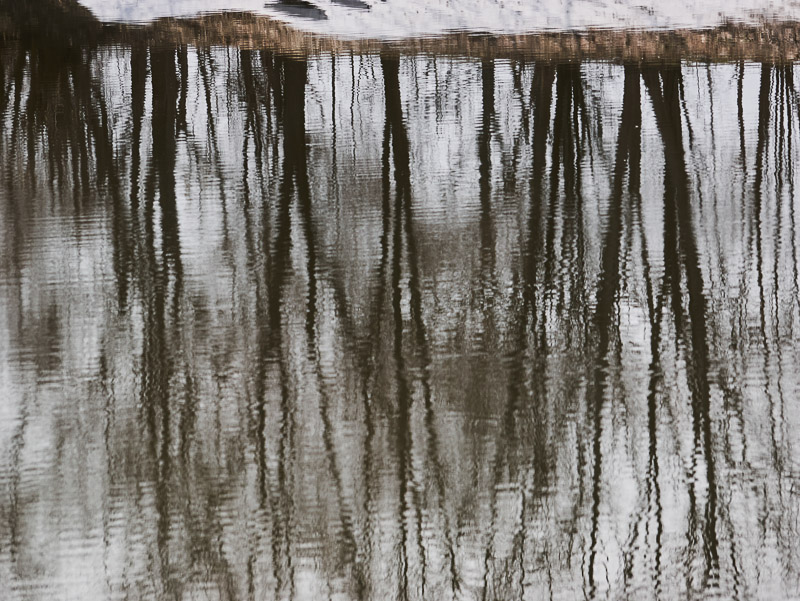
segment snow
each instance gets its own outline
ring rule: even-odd
[[[304,18],[302,9],[289,9],[271,0],[224,0],[79,0],[103,21],[144,22],[166,16],[186,16],[223,11],[245,11],[271,16],[306,31],[349,37],[383,37],[393,38],[424,35],[433,35],[455,30],[498,33],[519,33],[547,30],[579,30],[589,28],[628,28],[653,29],[714,27],[728,21],[755,23],[766,20],[800,21],[800,0],[594,0],[362,0],[314,0],[314,5],[325,12],[325,19]],[[320,16],[319,11],[304,11],[309,16]],[[357,8],[358,3],[367,8]]]

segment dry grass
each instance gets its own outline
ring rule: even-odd
[[[715,29],[658,31],[592,30],[581,32],[548,32],[519,35],[494,35],[459,32],[435,37],[424,37],[393,41],[384,41],[372,39],[349,40],[305,33],[268,18],[245,14],[208,15],[190,19],[163,19],[143,27],[118,25],[105,28],[103,38],[121,41],[143,38],[152,42],[183,43],[202,45],[233,45],[250,48],[268,48],[279,52],[303,54],[396,52],[404,54],[431,53],[486,58],[528,58],[540,60],[566,61],[595,60],[652,62],[695,61],[731,61],[744,60],[774,62],[791,62],[800,57],[800,23],[765,23],[759,26],[729,24]]]
[[[600,60],[633,62],[718,61],[738,61],[791,62],[800,57],[800,23],[765,22],[757,26],[729,24],[714,29],[655,31],[631,30],[591,30],[580,32],[545,32],[520,35],[495,35],[458,32],[435,37],[424,37],[393,41],[371,39],[349,40],[302,32],[267,17],[241,13],[209,15],[186,19],[161,19],[147,25],[101,24],[87,19],[86,11],[71,0],[42,0],[25,5],[31,7],[23,11],[7,7],[20,6],[17,0],[0,0],[0,38],[35,36],[44,41],[44,32],[53,43],[82,44],[110,44],[140,42],[160,44],[224,45],[273,50],[277,52],[306,55],[324,53],[431,53],[480,58],[523,58],[558,61]]]

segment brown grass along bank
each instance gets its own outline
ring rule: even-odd
[[[624,30],[596,29],[572,32],[539,32],[524,34],[490,34],[455,32],[437,36],[390,40],[368,39],[346,39],[304,32],[268,17],[242,13],[225,13],[186,18],[164,18],[144,25],[128,24],[102,24],[73,0],[41,0],[30,2],[15,0],[0,0],[0,39],[32,38],[41,43],[70,45],[121,44],[144,42],[155,44],[190,44],[200,46],[223,45],[273,50],[277,52],[308,55],[323,53],[371,53],[384,52],[404,54],[426,53],[481,58],[526,58],[561,62],[591,60],[630,62],[674,62],[683,60],[705,62],[749,61],[770,62],[792,62],[800,58],[800,22],[765,22],[755,25],[729,23],[712,29],[646,30]]]

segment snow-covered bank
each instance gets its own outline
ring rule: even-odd
[[[219,11],[246,11],[273,17],[304,31],[350,37],[403,37],[438,34],[458,30],[498,33],[521,33],[546,30],[578,30],[592,28],[658,29],[707,28],[730,22],[753,24],[767,20],[800,21],[800,0],[631,0],[403,0],[314,0],[317,11],[294,7],[290,10],[273,0],[231,0],[79,0],[102,21],[144,22],[163,17],[184,17]]]

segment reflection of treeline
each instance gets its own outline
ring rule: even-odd
[[[743,366],[752,353],[746,317],[713,314],[709,271],[714,258],[700,234],[682,67],[625,65],[620,112],[610,158],[584,66],[572,63],[513,63],[513,89],[522,111],[513,140],[501,137],[495,61],[480,65],[480,119],[477,124],[478,259],[475,277],[461,283],[478,319],[453,318],[452,330],[467,330],[459,349],[479,374],[466,383],[447,380],[449,367],[431,313],[436,312],[434,275],[440,268],[417,212],[415,161],[406,89],[415,59],[385,53],[370,64],[384,91],[376,259],[355,292],[342,281],[349,255],[339,256],[321,241],[335,216],[331,199],[318,196],[307,121],[310,60],[262,51],[225,49],[225,62],[209,49],[157,45],[65,52],[14,42],[0,51],[0,158],[6,203],[33,202],[41,188],[76,215],[100,208],[108,215],[117,295],[112,321],[128,317],[141,338],[132,387],[116,393],[111,376],[103,384],[115,404],[133,393],[146,444],[139,448],[129,439],[105,441],[131,456],[127,469],[142,472],[127,493],[140,503],[153,494],[156,568],[164,591],[180,596],[188,574],[202,574],[230,599],[268,587],[278,599],[296,594],[297,574],[310,539],[324,548],[316,560],[329,586],[368,599],[392,587],[401,598],[455,597],[468,588],[495,599],[522,596],[528,588],[571,587],[599,596],[616,543],[625,569],[611,587],[664,586],[661,570],[676,571],[682,592],[731,584],[745,552],[730,505],[738,483],[723,476],[742,467],[732,453],[726,415],[746,420],[742,386],[715,366],[726,360]],[[794,215],[779,199],[793,199],[792,121],[797,97],[790,67],[762,65],[752,189],[746,191],[744,265],[755,264],[764,379],[771,380],[795,307],[785,308],[797,286]],[[221,204],[222,256],[236,275],[235,308],[210,377],[195,363],[209,344],[202,333],[214,309],[188,281],[182,208],[190,176],[202,181],[191,190]],[[631,447],[640,487],[626,540],[615,543],[608,505],[620,459],[619,436]],[[225,553],[230,536],[219,516],[233,491],[253,486],[256,500],[239,557]],[[512,176],[519,217],[518,252],[510,258],[499,251],[503,214],[498,205]],[[238,429],[203,420],[216,391],[238,376]],[[643,127],[651,114],[663,161],[657,190],[643,184]],[[646,394],[629,392],[627,344],[645,336]],[[787,444],[773,422],[768,481],[784,493]],[[684,532],[666,541],[665,505],[676,515],[685,506]],[[786,523],[769,524],[788,558],[797,552]],[[770,417],[784,411],[780,375],[777,386],[767,385]],[[619,421],[641,415],[643,431],[619,434]],[[104,62],[116,52],[124,58],[124,82]],[[747,170],[744,110],[739,109],[740,155]],[[222,139],[237,116],[241,148]],[[320,503],[307,480],[307,469],[328,494]],[[661,232],[646,229],[647,211],[656,212]],[[47,208],[17,206],[11,219]],[[192,116],[191,89],[196,86],[201,112]],[[244,247],[244,265],[231,258],[237,245]],[[625,328],[632,315],[642,319],[637,331]],[[720,418],[714,395],[723,395],[725,416]],[[503,270],[512,271],[511,286],[500,286]],[[775,498],[768,488],[756,498],[766,504]],[[783,290],[782,273],[791,274],[790,291]],[[109,478],[129,481],[110,466]],[[453,427],[452,408],[464,421]],[[318,432],[303,426],[317,419]],[[224,451],[227,464],[213,464]],[[316,444],[319,457],[305,455]]]

